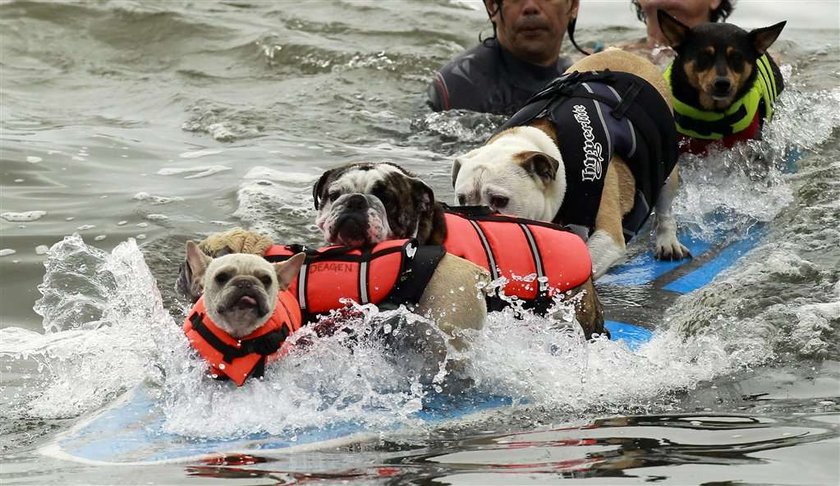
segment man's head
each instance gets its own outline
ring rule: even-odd
[[[570,20],[577,17],[579,0],[483,0],[492,23],[499,43],[516,57],[524,61],[545,66],[554,64],[558,59],[563,38]]]
[[[694,27],[702,23],[724,21],[733,12],[735,0],[631,0],[636,9],[637,17],[646,23],[648,42],[657,45],[667,45],[668,43],[662,32],[658,22],[657,10],[663,10],[681,22],[689,27]]]

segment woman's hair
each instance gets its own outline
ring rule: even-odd
[[[722,0],[719,6],[710,12],[710,22],[725,21],[731,14],[734,9],[735,0]],[[635,6],[637,18],[643,22],[646,20],[644,12],[639,3],[638,0],[631,0],[631,3]]]

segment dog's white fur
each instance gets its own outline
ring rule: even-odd
[[[492,206],[491,202],[498,197],[508,198],[510,202],[503,208],[495,208],[501,212],[535,220],[550,221],[558,211],[565,195],[565,170],[562,163],[558,166],[557,179],[563,183],[545,185],[531,176],[519,165],[510,163],[518,153],[533,151],[544,153],[561,162],[562,158],[555,142],[542,130],[529,126],[513,127],[491,143],[476,149],[456,159],[452,172],[458,174],[455,183],[455,192],[458,202],[464,204],[481,204]],[[533,194],[535,187],[545,197],[522,197]]]
[[[566,179],[563,161],[555,140],[544,130],[535,126],[521,126],[508,129],[491,138],[485,145],[457,158],[454,163],[452,173],[456,199],[459,204],[479,204],[491,206],[500,212],[526,218],[551,221],[563,203],[566,191]],[[593,275],[597,278],[625,256],[625,242],[621,225],[622,216],[631,209],[634,201],[635,181],[629,168],[620,157],[614,156],[609,165],[593,233],[587,242],[593,261]],[[670,107],[670,95],[660,73],[649,61],[623,51],[609,50],[585,58],[571,67],[568,72],[609,69],[634,73],[654,85]],[[682,258],[690,254],[676,237],[676,223],[671,208],[678,189],[678,174],[676,166],[660,194],[655,206],[655,253],[658,258]],[[555,177],[549,178],[536,176],[521,165],[526,152],[537,152],[547,155],[557,162]],[[562,134],[557,134],[558,139],[562,140]],[[497,202],[505,203],[501,208]]]

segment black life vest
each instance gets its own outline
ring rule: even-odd
[[[633,208],[623,219],[625,238],[628,242],[639,230],[648,218],[664,184],[676,164],[679,155],[676,130],[673,115],[667,103],[653,86],[643,79],[630,73],[604,71],[600,72],[572,72],[559,77],[534,96],[514,115],[498,131],[527,124],[537,119],[547,118],[555,125],[566,174],[567,188],[563,203],[554,219],[556,223],[594,228],[605,176],[610,159],[616,154],[626,161],[636,180],[636,195]]]

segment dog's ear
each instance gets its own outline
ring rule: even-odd
[[[297,276],[305,260],[306,254],[302,252],[299,252],[284,262],[274,263],[275,270],[278,280],[279,290],[283,290],[287,289]]]
[[[430,186],[423,181],[417,178],[413,178],[412,183],[414,187],[415,194],[420,194],[419,202],[421,211],[427,211],[434,206],[435,202],[434,191]]]
[[[554,158],[542,152],[534,151],[528,151],[517,154],[517,160],[519,165],[531,175],[539,178],[545,184],[555,181],[560,162]]]
[[[320,195],[325,185],[332,175],[337,169],[330,169],[324,173],[314,185],[312,192],[314,203],[315,210],[319,210],[321,205]]]
[[[749,38],[759,55],[763,55],[767,50],[777,39],[786,24],[786,20],[768,27],[765,27],[752,30],[747,34]]]
[[[207,268],[212,259],[202,251],[196,243],[189,239],[186,244],[186,263],[189,269],[191,284],[193,292],[201,288],[201,283]],[[198,293],[200,296],[200,289]]]
[[[458,158],[454,160],[451,172],[451,178],[452,186],[454,189],[457,178],[457,177],[461,168],[461,162]]]
[[[676,49],[682,44],[690,30],[690,28],[663,10],[657,8],[657,18],[660,28],[670,47]]]

